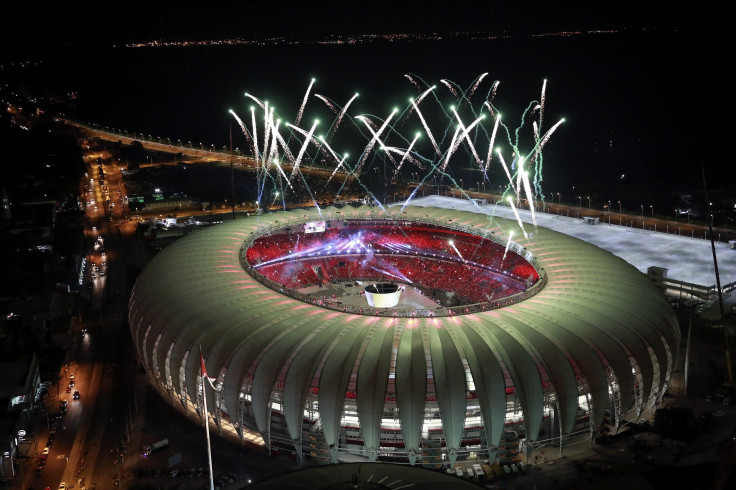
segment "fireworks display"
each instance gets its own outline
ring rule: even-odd
[[[342,106],[323,95],[312,93],[317,81],[312,78],[292,123],[281,117],[272,105],[248,93],[246,97],[253,102],[250,118],[241,119],[235,111],[231,111],[247,141],[256,168],[258,205],[279,204],[285,208],[289,194],[297,184],[306,189],[310,200],[319,208],[316,190],[310,189],[302,170],[316,168],[331,172],[325,182],[329,183],[339,172],[342,178],[335,200],[344,192],[349,181],[355,183],[368,204],[384,207],[386,184],[412,179],[415,185],[404,207],[422,190],[443,186],[450,187],[469,199],[460,176],[469,171],[477,172],[484,185],[502,190],[503,198],[512,208],[524,235],[529,238],[517,211],[518,206],[528,207],[535,227],[535,201],[545,201],[542,190],[543,148],[563,120],[557,121],[548,131],[543,128],[547,84],[545,79],[539,100],[530,101],[515,128],[508,127],[494,103],[500,82],[486,82],[488,73],[482,73],[465,90],[452,80],[442,79],[439,85],[430,85],[414,74],[405,75],[419,95],[409,98],[404,108],[395,107],[385,115],[351,114],[348,110],[358,96],[357,92]],[[316,118],[309,120],[311,110],[333,119],[328,125]],[[337,149],[338,145],[350,145],[348,149]]]

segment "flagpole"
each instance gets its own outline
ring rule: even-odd
[[[200,348],[201,372],[202,393],[204,412],[204,421],[206,433],[207,445],[208,458],[209,472],[210,490],[214,490],[213,468],[212,461],[210,437],[209,429],[208,416],[206,397],[205,384],[206,371],[205,369],[204,360],[202,356],[201,347]]]

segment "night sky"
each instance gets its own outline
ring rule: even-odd
[[[28,48],[46,46],[48,40],[57,46],[66,45],[90,48],[125,42],[143,42],[158,39],[170,40],[287,35],[306,37],[323,37],[331,34],[408,32],[415,33],[469,31],[502,31],[520,34],[530,34],[550,31],[619,28],[677,28],[708,32],[716,31],[721,17],[718,10],[700,9],[690,5],[679,5],[675,2],[638,2],[633,8],[619,2],[565,2],[421,1],[361,0],[347,1],[321,0],[308,2],[289,1],[207,2],[142,2],[73,4],[58,2],[41,7],[27,2],[17,2],[3,9],[8,12],[1,36],[8,53]]]
[[[206,66],[188,52],[183,64],[162,51],[161,60],[184,73],[188,82],[156,78],[155,72],[142,69],[149,77],[132,76],[126,85],[114,85],[121,77],[109,77],[119,69],[107,55],[109,47],[155,41],[215,40],[232,38],[257,39],[280,36],[293,40],[325,39],[332,35],[354,34],[483,32],[508,34],[526,55],[512,60],[493,58],[486,53],[468,53],[464,65],[486,70],[504,83],[498,102],[510,96],[510,86],[528,74],[531,89],[523,92],[531,97],[537,94],[541,78],[556,70],[558,78],[550,84],[551,108],[568,111],[570,120],[546,150],[553,161],[555,151],[576,147],[589,152],[592,139],[599,139],[603,147],[612,136],[618,151],[639,141],[653,142],[636,150],[645,156],[620,171],[637,173],[636,182],[646,188],[682,182],[691,187],[700,188],[700,163],[719,171],[711,181],[717,186],[728,182],[730,64],[728,30],[722,27],[729,17],[722,11],[699,4],[678,5],[672,2],[641,2],[632,8],[620,2],[498,2],[478,1],[450,2],[428,1],[319,1],[307,2],[141,2],[79,6],[57,3],[41,8],[29,3],[16,3],[8,9],[0,60],[19,59],[28,52],[45,55],[60,51],[63,59],[86,58],[101,71],[99,81],[86,72],[79,75],[113,94],[106,106],[112,124],[126,124],[112,102],[125,106],[124,97],[155,104],[159,98],[155,90],[183,94],[173,105],[151,111],[155,115],[185,108],[183,114],[169,119],[194,123],[223,114],[218,102],[204,101],[193,90],[191,75],[200,72],[223,81],[221,85],[201,84],[213,94],[258,89],[259,82],[271,91],[257,94],[272,97],[274,92],[298,101],[311,75],[321,76],[319,90],[343,100],[346,95],[324,86],[336,77],[323,71],[334,59],[305,60],[301,67],[296,49],[278,51],[285,61],[277,58],[255,80],[239,58],[227,59],[231,52],[210,50]],[[591,43],[587,57],[574,60],[572,53],[539,49],[538,57],[529,56],[532,35],[565,31],[677,32],[676,42],[662,43],[661,51],[646,59],[635,42],[612,54],[610,49],[596,58],[597,45]],[[425,60],[416,73],[450,78],[463,77],[450,66],[460,64],[455,56]],[[602,174],[595,166],[581,164],[566,174],[550,172],[549,191],[568,189],[582,171]],[[394,55],[393,66],[374,64],[374,70],[401,82],[402,70],[413,71],[411,66],[395,66],[400,59],[420,59],[412,46]],[[131,127],[169,134],[166,128],[157,129],[154,116],[149,122],[130,121]],[[592,61],[590,72],[605,73],[610,86],[603,86],[580,64]],[[610,174],[601,179],[601,198],[610,198],[611,187]],[[378,73],[368,84],[366,94],[385,88]],[[576,73],[574,83],[560,83],[565,68]],[[612,174],[619,170],[603,159],[600,168]],[[580,128],[582,124],[589,133],[599,125],[598,133],[581,139]],[[346,80],[352,86],[360,75],[353,72]],[[324,68],[320,73],[306,73],[311,66]],[[601,108],[596,101],[601,99],[612,102]],[[215,56],[226,58],[220,66],[215,63]],[[239,101],[233,94],[227,103]],[[204,114],[191,112],[203,108]]]

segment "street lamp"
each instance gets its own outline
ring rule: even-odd
[[[561,196],[560,192],[555,193],[557,194],[558,200],[558,204],[561,204]]]
[[[652,218],[653,216],[653,205],[650,205],[651,213]]]
[[[590,196],[587,196],[587,197],[589,204],[589,210],[591,207],[591,200]]]
[[[643,216],[643,204],[639,205],[641,206],[641,216]]]
[[[582,207],[582,196],[578,196],[579,200],[579,207]]]
[[[619,209],[619,214],[621,214],[621,201],[618,201]]]

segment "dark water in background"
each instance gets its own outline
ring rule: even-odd
[[[310,93],[323,95],[342,107],[357,90],[361,95],[351,107],[352,115],[369,113],[384,117],[396,106],[405,107],[408,99],[419,92],[404,75],[410,73],[438,87],[437,92],[449,98],[450,93],[439,81],[446,78],[467,89],[480,74],[489,72],[477,93],[485,94],[495,79],[501,82],[493,103],[510,126],[515,127],[527,105],[540,97],[543,81],[547,79],[545,130],[564,116],[565,121],[545,147],[542,187],[545,193],[561,192],[563,201],[578,201],[577,195],[590,196],[598,203],[621,200],[638,209],[640,202],[654,203],[657,208],[671,205],[671,193],[701,188],[700,163],[713,145],[718,146],[721,135],[717,112],[712,112],[722,82],[712,58],[690,35],[642,33],[517,40],[395,42],[351,45],[228,46],[124,49],[64,58],[60,64],[48,66],[57,79],[81,95],[65,112],[78,120],[185,142],[228,148],[231,129],[234,147],[245,148],[247,143],[229,110],[248,120],[251,102],[242,94],[247,91],[274,104],[285,120],[293,121],[312,77],[317,80]],[[460,167],[451,170],[456,179],[464,178],[468,187],[480,174]],[[306,106],[304,119],[326,107],[313,96]],[[357,154],[362,148],[342,148],[334,139],[333,148]],[[720,172],[720,164],[714,163],[708,172]],[[714,175],[713,183],[726,181]],[[530,125],[522,129],[531,135]]]

